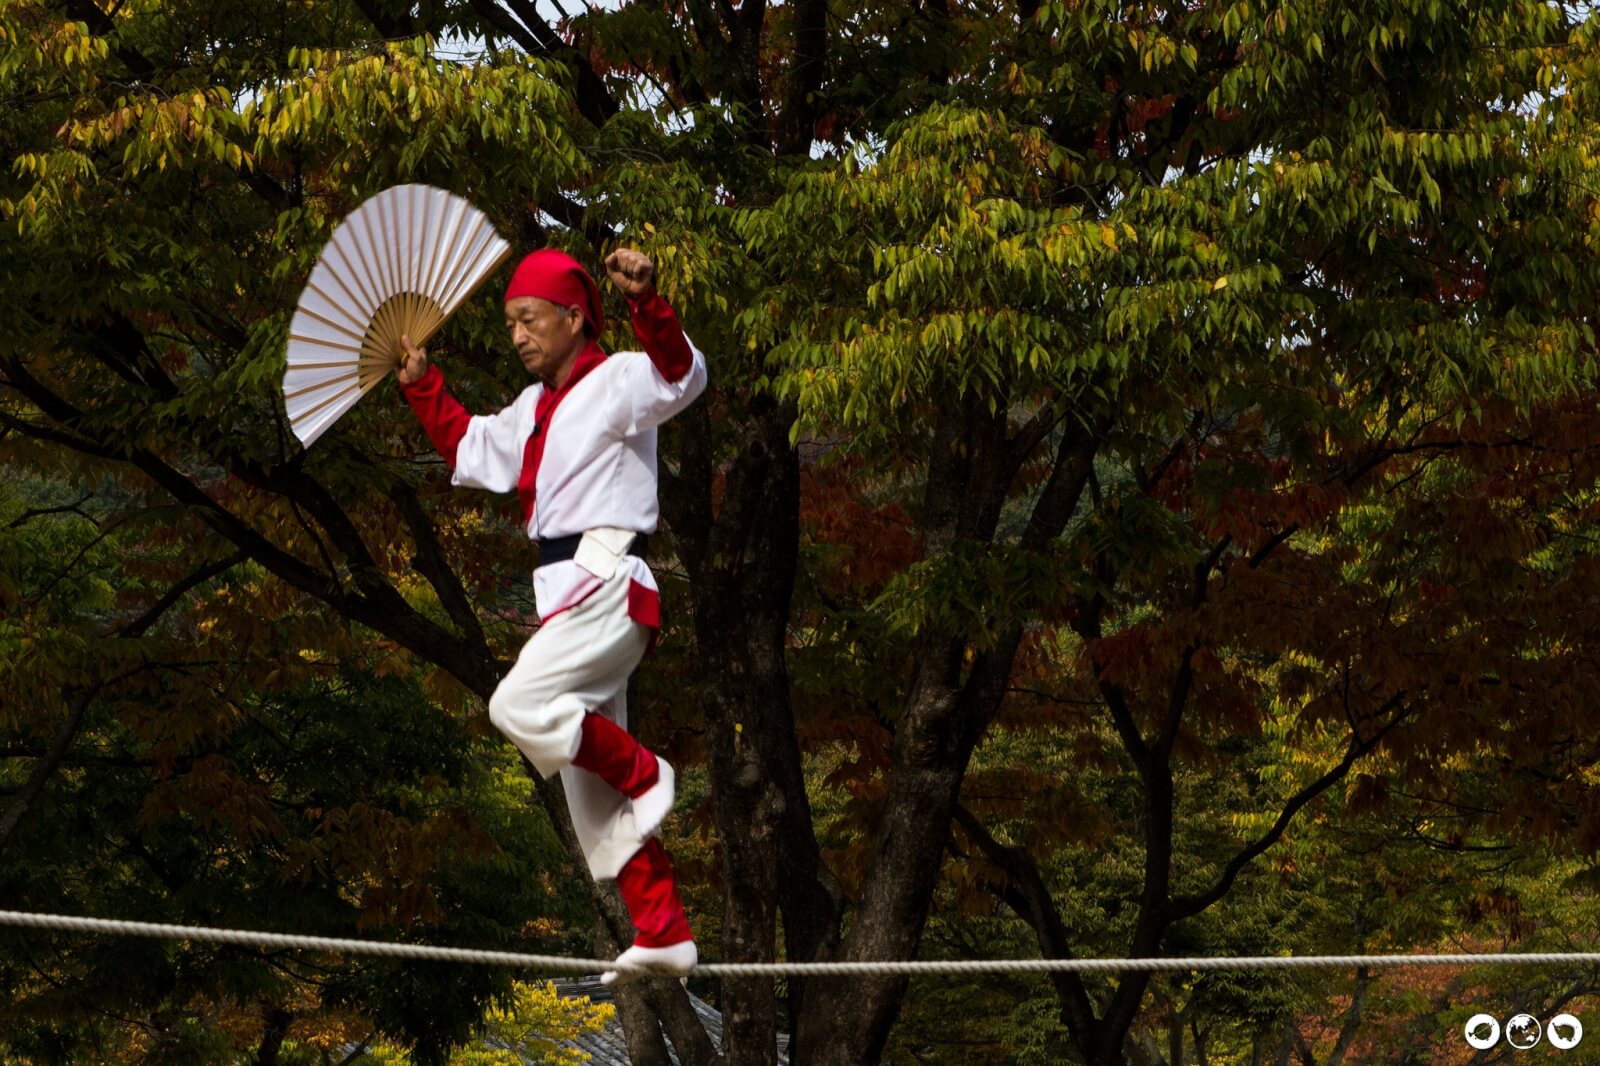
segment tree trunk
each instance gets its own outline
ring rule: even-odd
[[[915,959],[958,803],[961,784],[979,738],[1004,698],[1022,637],[1020,628],[998,633],[987,651],[975,652],[963,632],[930,631],[920,643],[913,683],[895,728],[890,783],[872,859],[840,958],[855,961]],[[1005,499],[1018,468],[1043,436],[1009,438],[1005,402],[991,411],[979,397],[969,395],[941,411],[931,450],[923,509],[924,555],[932,559],[963,542],[992,545]],[[795,1064],[878,1061],[909,983],[905,977],[883,976],[829,983],[818,992],[814,1018],[806,1019],[817,1031],[795,1054]],[[1085,483],[1098,435],[1067,432],[1060,442],[1054,467],[1038,500],[1020,546],[1037,551],[1061,532]]]
[[[896,729],[891,782],[873,857],[840,958],[851,961],[915,959],[936,884],[963,778],[981,728],[999,697],[1020,642],[1020,633],[1005,636],[994,650],[978,657],[965,684],[958,689],[950,683],[959,676],[965,641],[947,641],[942,648],[930,642],[923,656],[924,669]],[[909,982],[905,976],[886,975],[826,983],[816,995],[816,1038],[795,1059],[796,1063],[874,1062],[879,1059]]]
[[[784,908],[790,958],[813,958],[837,936],[838,890],[826,873],[814,835],[793,718],[785,657],[789,609],[797,565],[799,534],[799,462],[787,438],[794,412],[778,404],[756,403],[759,417],[747,426],[746,444],[727,471],[723,504],[718,516],[685,514],[684,501],[677,501],[673,528],[681,537],[685,562],[693,578],[695,631],[704,673],[706,735],[725,888],[722,954],[727,961],[774,961],[779,909]],[[771,1063],[778,1033],[775,989],[771,979],[730,979],[723,984],[724,1055],[729,1063]],[[683,465],[704,477],[709,473],[708,457],[690,447]],[[804,982],[794,982],[790,996],[804,999]]]
[[[671,1061],[659,1020],[642,993],[641,982],[629,982],[616,987],[615,1000],[618,1019],[622,1024],[630,1066],[671,1066]],[[597,919],[593,941],[598,958],[615,956],[621,949],[609,923],[602,917]]]
[[[751,667],[751,650],[721,624],[733,621],[723,615],[701,629],[714,639],[706,648],[705,663],[714,676],[707,686],[706,728],[725,891],[721,952],[729,962],[769,962],[775,958],[778,899],[778,833],[785,803],[790,799],[767,769],[761,746],[773,729],[767,715],[777,713]],[[775,994],[771,979],[741,978],[725,980],[722,987],[724,1053],[730,1066],[771,1062],[777,1034]]]
[[[682,985],[674,980],[647,979],[625,984],[618,991],[619,1012],[631,1053],[636,1037],[629,1030],[630,1020],[636,1027],[650,1018],[646,1033],[657,1026],[672,1042],[684,1066],[707,1066],[718,1058],[716,1050],[694,1010]],[[597,949],[615,955],[633,940],[633,924],[613,881],[603,886],[587,876],[582,852],[575,835],[559,778],[542,778],[524,758],[524,768],[533,779],[542,804],[547,811],[557,835],[577,868],[585,871],[585,879],[600,922]],[[641,1050],[651,1048],[650,1035],[639,1036]],[[648,1014],[635,1007],[635,999],[648,1004]]]
[[[286,1038],[288,1029],[293,1020],[293,1015],[282,1007],[274,1005],[265,1005],[263,1009],[264,1031],[256,1056],[256,1066],[276,1066],[283,1042]]]

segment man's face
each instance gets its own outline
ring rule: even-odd
[[[548,381],[552,380],[563,364],[581,349],[584,341],[582,316],[576,307],[564,307],[538,297],[519,297],[505,302],[506,322],[513,342],[526,368],[530,373]]]

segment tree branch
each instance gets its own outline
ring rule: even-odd
[[[349,519],[328,499],[322,486],[300,475],[269,477],[257,468],[254,476],[277,491],[303,490],[311,499],[302,500],[335,539],[341,548],[355,553],[352,576],[365,594],[344,593],[336,575],[318,572],[271,541],[197,486],[184,474],[147,449],[135,446],[114,454],[104,441],[88,438],[91,454],[105,453],[140,470],[174,500],[193,509],[202,520],[282,580],[448,670],[483,699],[487,699],[499,677],[485,648],[475,647],[412,610],[376,568]],[[14,358],[4,364],[12,384],[50,419],[68,425],[81,421],[82,413],[28,374]]]
[[[567,228],[582,235],[597,252],[603,255],[608,243],[615,240],[615,235],[598,221],[589,217],[584,207],[561,193],[555,192],[539,204],[539,208]]]
[[[26,524],[34,518],[55,514],[71,513],[92,523],[96,520],[81,510],[81,505],[94,497],[90,492],[72,504],[41,508],[30,508],[9,524],[7,528],[14,530]]]
[[[791,0],[794,38],[790,82],[783,107],[781,141],[777,148],[781,154],[803,155],[808,153],[814,137],[817,117],[822,108],[821,91],[826,70],[827,40],[826,22],[828,9],[827,0]]]
[[[511,9],[510,14],[493,0],[469,0],[470,6],[486,23],[517,42],[531,55],[552,57],[571,63],[576,71],[576,88],[575,99],[580,111],[595,126],[601,126],[619,110],[618,106],[586,55],[566,43],[538,12],[531,0],[505,0]]]
[[[1345,1014],[1335,1046],[1330,1052],[1325,1066],[1341,1066],[1348,1051],[1363,1020],[1365,1002],[1371,979],[1371,972],[1365,965],[1356,968],[1356,983],[1351,1003]]]
[[[762,33],[766,7],[766,0],[744,0],[743,4],[729,16],[730,36],[736,72],[734,82],[737,102],[744,107],[747,116],[744,137],[749,144],[768,144],[768,136],[761,87],[761,63]]]
[[[1038,867],[1024,848],[1000,844],[974,814],[959,802],[953,812],[955,820],[991,862],[1004,873],[1006,880],[1001,896],[1016,914],[1034,930],[1041,954],[1044,958],[1073,959],[1068,932]],[[1068,972],[1054,972],[1049,975],[1060,1001],[1064,1021],[1075,1038],[1095,1029],[1094,1008],[1080,975]]]
[[[1045,405],[1020,426],[1015,434],[1008,442],[1007,446],[1016,465],[1021,466],[1033,451],[1060,422],[1064,412],[1050,405]]]
[[[676,438],[678,454],[678,474],[660,470],[664,492],[659,493],[661,511],[677,540],[685,566],[692,573],[703,573],[711,558],[713,531],[716,523],[711,494],[715,464],[707,399],[703,399],[673,419],[681,426]]]
[[[11,430],[33,439],[63,446],[80,454],[115,462],[123,461],[125,456],[111,448],[103,447],[92,441],[64,432],[18,419],[0,410],[0,424]]]
[[[1063,435],[1051,473],[1035,505],[1019,545],[1026,551],[1039,552],[1063,531],[1075,510],[1092,473],[1094,459],[1110,423],[1109,417],[1101,416],[1092,426],[1080,431],[1070,429]]]
[[[1404,719],[1404,711],[1393,714],[1388,722],[1370,738],[1355,736],[1338,764],[1296,793],[1284,807],[1272,826],[1259,838],[1235,855],[1228,863],[1216,883],[1206,892],[1174,898],[1168,906],[1164,924],[1170,925],[1200,913],[1218,901],[1228,892],[1237,876],[1253,861],[1279,840],[1297,813],[1306,805],[1344,777],[1359,758],[1369,752]],[[1379,713],[1388,713],[1400,706],[1406,694],[1403,690],[1387,700]]]
[[[74,21],[84,22],[92,34],[103,37],[112,37],[117,27],[113,18],[107,14],[92,0],[64,0],[63,8]],[[154,71],[154,65],[140,53],[119,44],[111,50],[130,72],[140,79],[148,78]]]
[[[408,38],[416,35],[418,27],[412,19],[389,15],[376,0],[356,0],[356,5],[384,38],[392,40]]]
[[[140,616],[117,631],[116,636],[129,639],[142,637],[156,621],[194,587],[223,573],[248,559],[248,554],[243,551],[238,551],[220,560],[202,566],[184,578],[170,589]]]
[[[565,47],[565,43],[537,10],[536,5],[528,0],[504,0],[512,13],[530,32],[540,43],[542,49],[548,54]]]
[[[299,197],[285,189],[261,171],[252,167],[238,173],[244,183],[280,212],[299,206]],[[95,36],[114,37],[118,28],[114,18],[101,9],[93,0],[63,0],[63,8],[72,20],[84,22]],[[111,51],[137,80],[152,81],[157,72],[157,66],[141,52],[118,43]]]
[[[390,486],[390,496],[411,531],[416,547],[416,554],[410,562],[429,582],[439,597],[442,606],[465,638],[475,645],[487,646],[487,640],[472,604],[455,571],[444,558],[435,527],[424,512],[414,487],[397,479]]]
[[[20,793],[0,819],[0,851],[4,846],[14,828],[43,790],[49,778],[62,763],[67,750],[79,729],[88,706],[103,688],[154,666],[148,662],[106,681],[92,675],[88,684],[68,691],[68,717],[58,730],[50,747],[39,759]],[[117,630],[113,635],[125,639],[140,637],[192,588],[245,560],[245,553],[239,552],[219,561],[204,565],[177,583],[137,618]]]
[[[1153,765],[1151,749],[1140,733],[1137,722],[1120,686],[1102,681],[1098,683],[1106,705],[1111,715],[1113,725],[1142,779],[1148,784]]]
[[[93,681],[72,691],[68,698],[68,715],[57,731],[50,747],[35,765],[21,792],[0,818],[0,853],[4,850],[11,834],[32,803],[42,792],[49,778],[60,764],[82,721],[85,711],[103,686],[102,682]]]
[[[125,515],[111,520],[101,527],[97,527],[97,533],[92,539],[78,549],[74,556],[37,591],[29,602],[30,606],[39,604],[48,596],[53,589],[71,573],[78,563],[92,549],[127,521],[129,517]]]
[[[1164,761],[1169,757],[1179,735],[1194,677],[1193,662],[1199,645],[1189,644],[1181,653],[1176,675],[1169,696],[1166,717],[1154,746]],[[1190,604],[1197,609],[1207,601],[1210,575],[1231,542],[1231,538],[1225,535],[1194,568],[1194,592]]]
[[[1168,451],[1147,474],[1134,467],[1135,480],[1141,492],[1148,494],[1180,456],[1196,435],[1204,419],[1204,412],[1196,408],[1186,433],[1172,444]]]
[[[513,40],[531,55],[545,54],[541,43],[529,30],[514,19],[493,0],[469,0],[470,6],[488,26],[502,35]]]

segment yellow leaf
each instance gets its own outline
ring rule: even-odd
[[[1224,275],[1217,278],[1213,285],[1213,291],[1220,290],[1228,286],[1228,277]]]

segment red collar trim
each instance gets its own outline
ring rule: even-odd
[[[560,388],[553,390],[544,385],[536,404],[534,428],[526,444],[517,490],[522,504],[523,525],[525,530],[532,518],[536,495],[537,475],[544,451],[545,441],[548,435],[548,425],[556,407],[575,385],[606,360],[607,356],[595,341],[589,340],[576,359],[570,372]]]

